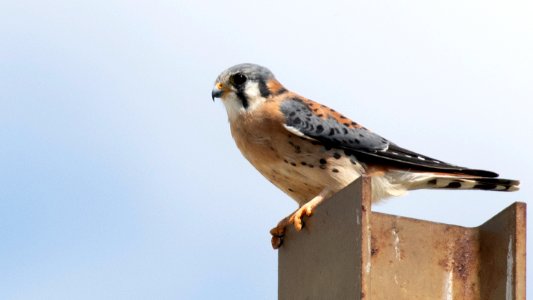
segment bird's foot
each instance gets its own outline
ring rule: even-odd
[[[308,217],[312,215],[315,209],[326,197],[329,193],[329,191],[323,191],[323,192],[308,202],[303,205],[294,212],[290,216],[286,217],[280,221],[276,227],[270,230],[272,236],[271,241],[273,249],[277,249],[283,244],[283,240],[286,231],[286,227],[293,224],[295,228],[299,233],[304,226],[303,218],[307,216]]]
[[[270,230],[272,237],[271,241],[273,249],[278,249],[282,245],[284,236],[285,235],[286,227],[294,224],[296,231],[301,231],[304,225],[303,218],[305,216],[311,216],[313,212],[313,206],[307,205],[307,203],[294,212],[294,213],[287,217],[281,220],[276,227]]]

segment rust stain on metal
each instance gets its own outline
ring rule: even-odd
[[[453,267],[454,271],[462,280],[466,282],[470,272],[475,266],[477,256],[476,253],[478,245],[476,240],[474,240],[469,236],[465,234],[456,239],[455,244],[455,249],[453,257]]]
[[[378,247],[376,239],[375,237],[371,235],[371,256],[374,256],[378,254],[379,250],[379,245]]]

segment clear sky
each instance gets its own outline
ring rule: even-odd
[[[533,97],[533,9],[532,1],[413,1],[330,1],[315,5],[307,1],[93,1],[1,1],[0,15],[0,299],[275,299],[277,286],[277,253],[271,249],[268,230],[297,205],[263,178],[241,156],[231,137],[223,104],[211,102],[210,94],[215,77],[224,69],[237,63],[252,62],[268,66],[286,87],[329,106],[404,147],[456,164],[497,171],[503,176],[523,180],[520,193],[417,191],[374,208],[383,212],[467,226],[477,226],[513,202],[533,199],[533,121],[530,114]],[[533,266],[529,265],[529,286],[533,286]]]

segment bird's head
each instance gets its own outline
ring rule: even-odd
[[[220,98],[225,105],[229,118],[232,119],[240,115],[254,110],[267,100],[269,97],[280,94],[286,91],[284,87],[276,80],[272,72],[267,68],[254,64],[246,63],[233,66],[222,72],[217,78],[212,93],[212,99]]]

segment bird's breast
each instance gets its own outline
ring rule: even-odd
[[[301,205],[318,195],[326,187],[334,192],[341,189],[360,176],[363,171],[361,166],[356,159],[340,150],[326,147],[317,142],[294,135],[278,124],[265,121],[259,127],[252,124],[232,124],[232,134],[237,145],[241,152],[262,175]]]

